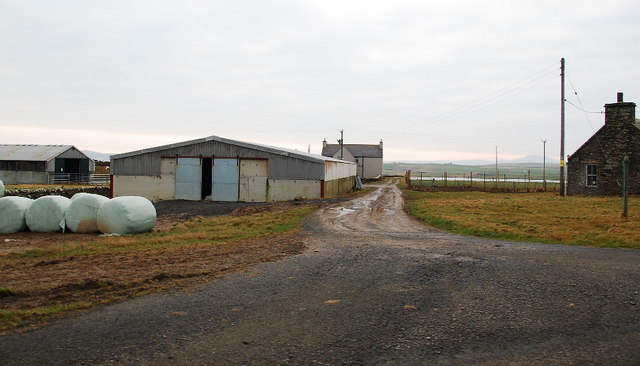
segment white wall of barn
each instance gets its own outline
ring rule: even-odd
[[[329,181],[333,180],[340,179],[356,175],[357,165],[354,163],[339,162],[331,161],[327,161],[325,164],[325,181]]]

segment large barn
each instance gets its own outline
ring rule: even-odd
[[[0,145],[0,179],[6,184],[46,184],[58,181],[83,181],[88,180],[90,175],[95,169],[95,162],[72,145],[6,145]]]
[[[205,138],[162,146],[111,156],[111,180],[112,196],[139,195],[152,200],[168,200],[175,199],[194,200],[262,202],[290,200],[301,197],[313,199],[317,198],[332,197],[351,191],[355,185],[356,163],[290,150],[211,136]]]

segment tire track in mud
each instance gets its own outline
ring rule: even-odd
[[[323,209],[318,215],[323,226],[323,230],[335,231],[344,234],[350,232],[354,234],[369,234],[373,233],[394,235],[403,234],[432,232],[407,215],[404,209],[402,194],[396,185],[389,183],[366,195],[337,206]]]

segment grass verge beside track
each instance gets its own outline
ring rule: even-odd
[[[533,193],[525,194],[470,192],[420,192],[404,189],[407,208],[410,214],[432,227],[459,234],[507,240],[604,247],[640,249],[640,197],[631,197],[629,205],[629,219],[621,218],[622,208],[621,197],[586,197],[582,196],[560,197],[552,193]]]

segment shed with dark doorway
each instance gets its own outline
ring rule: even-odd
[[[166,200],[170,199],[257,202],[282,201],[303,197],[310,198],[333,197],[351,190],[355,187],[356,164],[327,157],[286,149],[210,136],[205,138],[115,155],[111,157],[112,196],[139,195],[152,200]]]
[[[72,145],[0,145],[0,179],[6,184],[46,184],[61,181],[75,181],[79,182],[88,181],[90,176],[95,171],[95,162]]]

